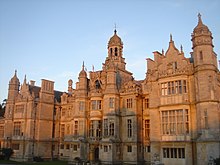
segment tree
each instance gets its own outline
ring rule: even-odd
[[[3,117],[5,112],[6,105],[6,101],[8,100],[4,99],[2,103],[1,105],[0,103],[0,117]]]

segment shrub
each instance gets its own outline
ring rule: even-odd
[[[34,158],[33,156],[33,161],[38,162],[42,162],[43,160],[44,159],[39,156],[35,156]]]
[[[2,148],[2,154],[4,155],[4,159],[9,160],[12,154],[13,154],[13,150],[10,148]]]
[[[215,159],[214,160],[215,165],[220,165],[220,158],[217,158]]]

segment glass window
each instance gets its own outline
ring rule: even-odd
[[[14,130],[13,134],[16,136],[21,136],[22,135],[21,126],[21,122],[14,122]]]
[[[74,135],[77,136],[78,135],[78,131],[79,123],[78,121],[74,121]]]
[[[173,62],[173,70],[176,70],[177,68],[177,62]]]
[[[95,84],[96,89],[100,89],[101,87],[101,81],[97,80],[96,79]]]
[[[127,132],[128,130],[127,134],[128,138],[131,138],[132,136],[132,121],[133,120],[129,119],[127,121]]]
[[[104,152],[108,152],[108,146],[105,145],[104,148]]]
[[[60,149],[64,149],[64,144],[61,144],[60,147]]]
[[[101,137],[101,121],[99,120],[97,121],[96,122],[96,137]]]
[[[91,102],[92,106],[92,110],[101,110],[102,108],[101,100],[92,100]]]
[[[90,123],[90,137],[101,137],[101,124],[102,124],[100,120],[91,120]]]
[[[167,83],[162,83],[161,86],[161,90],[162,90],[161,94],[164,96],[168,94],[167,91]]]
[[[109,134],[110,136],[114,136],[114,122],[110,121],[109,128]]]
[[[183,93],[187,93],[186,80],[183,80]]]
[[[145,148],[145,152],[149,152],[147,153],[151,152],[151,147],[150,146],[146,146]]]
[[[108,136],[108,119],[104,119],[103,126],[104,124],[104,136]]]
[[[133,146],[129,145],[127,147],[127,152],[132,152],[132,147]]]
[[[90,137],[94,137],[94,122],[96,121],[93,120],[91,121],[90,122],[90,132],[89,130],[90,134]]]
[[[185,148],[163,148],[163,158],[167,158],[180,159],[185,159]]]
[[[145,104],[145,109],[148,109],[149,107],[149,98],[147,98],[144,100]]]
[[[182,81],[179,81],[179,94],[182,94]]]
[[[145,123],[145,128],[144,126],[145,130],[145,139],[150,139],[150,120],[148,119],[144,121]]]
[[[79,110],[81,111],[85,110],[85,102],[84,101],[80,101],[79,104]]]
[[[187,81],[185,80],[175,80],[177,81],[173,81],[162,83],[161,84],[161,94],[162,96],[169,95],[178,94],[187,93]]]
[[[132,98],[128,98],[130,99],[127,99],[127,108],[132,108]]]
[[[73,146],[73,151],[77,151],[78,147],[75,143]]]
[[[162,123],[161,121],[162,127],[162,134],[165,135],[184,135],[185,133],[189,133],[189,121],[188,110],[186,109],[181,109],[179,110],[174,110],[162,111],[161,113]]]
[[[114,98],[109,98],[109,108],[114,108]]]
[[[66,149],[69,150],[70,149],[70,145],[68,144],[66,144]]]

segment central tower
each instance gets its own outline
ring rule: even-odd
[[[122,42],[120,37],[117,35],[117,31],[115,30],[114,30],[114,34],[110,39],[108,43],[108,57],[106,59],[105,64],[109,65],[108,64],[109,62],[114,64],[114,66],[120,69],[125,70],[125,59],[123,57],[123,42]]]

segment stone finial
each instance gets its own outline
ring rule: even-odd
[[[26,84],[26,73],[25,75],[23,84]]]
[[[202,14],[198,13],[198,26],[197,24],[198,27],[203,26],[205,26],[202,21],[201,15]]]
[[[162,55],[164,55],[164,49],[162,49]]]
[[[172,39],[172,34],[170,34],[170,42],[174,41]]]
[[[202,14],[198,13],[198,22],[202,22],[201,15]]]
[[[183,53],[183,48],[182,43],[180,47],[181,53]]]
[[[114,32],[115,36],[117,32],[116,28],[117,30],[116,24],[115,22],[114,30],[115,28]]]
[[[84,62],[83,60],[82,70],[86,69],[85,68]]]

